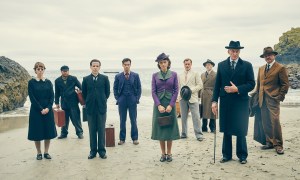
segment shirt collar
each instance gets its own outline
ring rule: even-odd
[[[275,62],[275,59],[273,62],[269,64],[271,66],[268,68],[271,68]]]
[[[237,60],[232,60],[230,57],[230,63],[233,61],[235,61],[236,65],[238,62],[239,58],[235,59]]]
[[[45,82],[46,78],[44,77],[41,79],[40,79],[36,77],[33,78],[37,81],[41,81],[41,80]]]
[[[126,72],[123,72],[124,75],[126,75]],[[128,75],[130,75],[130,71],[129,70]]]

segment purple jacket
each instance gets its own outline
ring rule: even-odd
[[[178,82],[177,73],[172,71],[168,70],[166,75],[164,79],[160,70],[159,72],[153,74],[152,77],[152,95],[155,105],[156,106],[161,105],[160,100],[162,97],[166,97],[170,99],[170,103],[169,103],[173,108],[175,105],[178,94]]]

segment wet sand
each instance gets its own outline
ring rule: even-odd
[[[117,108],[111,104],[108,114],[107,124],[115,124],[116,147],[107,147],[107,152],[108,158],[104,160],[98,157],[91,160],[86,159],[89,153],[89,140],[87,123],[83,121],[84,139],[81,140],[77,138],[73,127],[70,123],[70,132],[68,138],[61,140],[55,139],[51,141],[50,153],[53,159],[49,160],[44,159],[40,161],[35,160],[36,152],[33,142],[27,140],[27,124],[25,123],[21,126],[8,131],[7,130],[0,132],[0,179],[116,179],[300,179],[300,155],[299,151],[300,147],[300,107],[281,107],[281,120],[283,132],[285,155],[277,155],[274,150],[270,150],[264,151],[260,150],[260,144],[253,140],[253,126],[254,122],[253,118],[250,119],[249,132],[247,137],[248,147],[248,163],[242,166],[235,155],[235,141],[233,144],[233,161],[224,164],[218,163],[221,156],[221,150],[222,134],[217,132],[216,164],[213,163],[213,150],[214,134],[210,133],[204,133],[205,139],[203,142],[196,141],[193,133],[191,117],[189,115],[188,132],[189,138],[181,140],[174,141],[173,146],[173,162],[159,162],[160,154],[159,142],[151,140],[151,127],[152,107],[147,106],[147,102],[138,106],[139,145],[133,145],[130,139],[130,125],[128,120],[127,125],[127,140],[125,144],[121,146],[117,145],[119,126],[119,121],[117,113]],[[28,116],[22,117],[8,117],[4,120],[19,121],[27,122]],[[180,130],[181,128],[181,123],[180,118],[178,119]],[[59,135],[61,129],[57,128]]]

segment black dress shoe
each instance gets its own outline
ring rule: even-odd
[[[163,154],[160,159],[160,162],[165,162],[166,160],[166,158],[167,154]]]
[[[220,163],[224,163],[230,161],[231,159],[232,158],[228,159],[230,158],[225,158],[223,157],[220,161]]]
[[[99,158],[106,159],[107,159],[107,155],[105,154],[99,155],[101,157]]]
[[[238,161],[242,164],[246,164],[247,162],[247,160],[245,159],[241,159]]]
[[[59,139],[63,139],[68,137],[65,135],[61,135],[57,138]]]
[[[267,143],[266,145],[261,146],[261,149],[264,150],[273,149],[274,148],[272,144]]]
[[[85,137],[81,134],[79,134],[78,137],[79,139],[83,139]]]
[[[44,158],[47,159],[52,159],[52,158],[48,153],[44,153]]]
[[[96,154],[92,153],[90,153],[88,157],[88,159],[92,159],[96,157]]]
[[[37,154],[36,160],[37,159],[38,160],[42,160],[43,159],[42,154]]]

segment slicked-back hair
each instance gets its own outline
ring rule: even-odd
[[[187,59],[184,59],[183,63],[187,62],[185,61],[190,61],[192,65],[192,60],[189,58],[185,58]]]
[[[127,58],[125,58],[122,60],[122,64],[124,64],[124,63],[129,61],[131,65],[131,59]]]
[[[93,62],[98,62],[101,67],[101,64],[100,60],[96,59],[94,59],[90,61],[90,65],[91,67]]]

